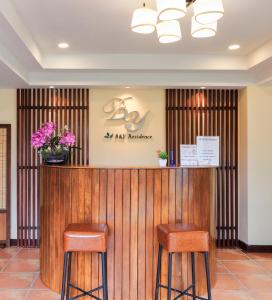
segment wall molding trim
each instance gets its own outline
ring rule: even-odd
[[[248,252],[258,252],[267,253],[272,252],[272,245],[249,245],[244,242],[240,240],[239,241],[239,246],[243,251]]]

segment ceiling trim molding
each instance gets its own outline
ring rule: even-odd
[[[184,54],[180,55],[172,54],[128,54],[125,53],[121,54],[88,54],[66,55],[44,55],[42,65],[44,69],[93,70],[248,70],[248,63],[246,57],[242,56],[216,55],[196,55]]]
[[[13,54],[0,43],[0,59],[4,65],[5,65],[13,72],[18,76],[26,83],[28,83],[28,73],[23,66]]]
[[[59,86],[90,86],[94,87],[109,86],[134,86],[158,87],[201,86],[214,87],[219,86],[232,87],[243,87],[253,83],[254,81],[251,75],[244,71],[236,72],[218,72],[212,71],[208,72],[170,71],[137,72],[129,71],[116,72],[112,71],[88,72],[77,72],[69,73],[61,71],[46,71],[44,72],[34,72],[29,74],[29,84],[32,86],[48,86],[52,85]]]
[[[1,0],[1,4],[0,13],[3,16],[13,29],[14,31],[25,45],[37,62],[41,65],[42,58],[42,54],[37,44],[34,40],[30,32],[25,25],[17,12],[15,7],[12,2],[13,1],[7,0]]]

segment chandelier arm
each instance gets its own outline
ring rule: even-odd
[[[193,4],[196,0],[186,0],[187,6],[188,7]]]

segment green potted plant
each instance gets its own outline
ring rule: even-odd
[[[158,150],[157,153],[158,153],[159,163],[160,167],[166,167],[167,163],[168,155],[169,154],[165,151]]]

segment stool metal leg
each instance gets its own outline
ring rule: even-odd
[[[196,293],[195,278],[195,253],[191,253],[191,259],[192,275],[192,284],[193,300],[196,300]]]
[[[70,287],[71,271],[71,266],[72,256],[72,252],[69,252],[68,255],[68,267],[67,282],[66,296],[66,300],[69,300],[70,296]]]
[[[167,300],[171,300],[171,296],[172,280],[172,257],[173,253],[169,253],[168,256],[168,287]]]
[[[61,300],[64,300],[65,294],[65,288],[67,276],[67,268],[68,254],[66,251],[64,254],[63,274],[62,279],[62,287],[61,296]]]
[[[209,253],[207,252],[204,253],[205,259],[205,266],[206,272],[207,288],[208,296],[208,300],[212,300],[211,293],[210,275],[209,266]]]
[[[158,256],[157,270],[156,281],[156,285],[155,296],[155,300],[158,300],[159,290],[160,281],[161,275],[161,267],[162,251],[162,247],[159,243]]]
[[[102,278],[103,294],[103,300],[108,300],[108,295],[107,278],[107,253],[105,252],[106,253],[101,253],[102,267]]]

